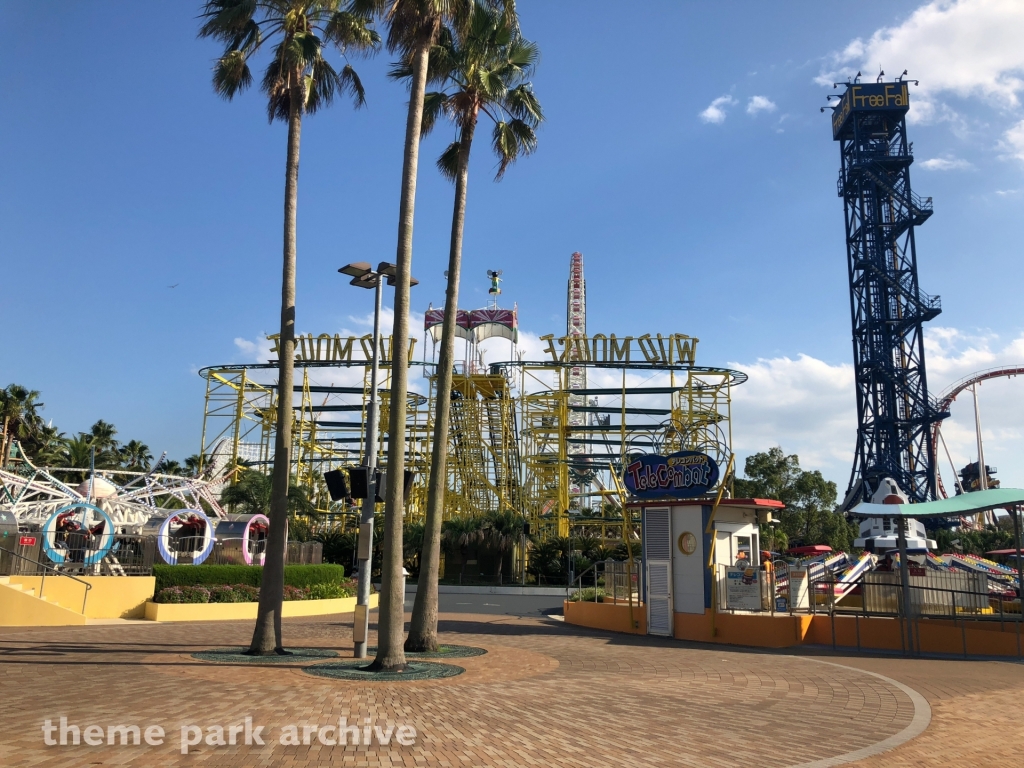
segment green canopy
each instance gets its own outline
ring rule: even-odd
[[[912,504],[878,504],[863,502],[850,509],[851,514],[863,517],[937,517],[968,516],[994,509],[1014,507],[1024,505],[1024,490],[1008,488],[1001,488],[981,491],[971,492],[941,500]]]

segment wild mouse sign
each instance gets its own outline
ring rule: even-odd
[[[719,481],[719,469],[717,463],[705,454],[692,451],[680,451],[667,456],[653,455],[644,455],[626,465],[624,476],[625,486],[632,496],[640,498],[659,498],[664,497],[691,498],[707,494]]]

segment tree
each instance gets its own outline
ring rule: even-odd
[[[148,446],[137,440],[131,440],[120,449],[120,459],[125,468],[132,471],[137,471],[144,472],[149,470],[152,464],[153,457]]]
[[[441,521],[443,517],[454,348],[470,154],[477,124],[481,111],[495,122],[492,145],[499,159],[498,180],[520,154],[529,154],[536,146],[535,128],[544,117],[527,78],[534,68],[538,54],[537,46],[515,34],[508,18],[493,8],[478,5],[465,32],[445,30],[438,45],[432,49],[430,61],[431,79],[442,84],[446,90],[425,94],[423,133],[429,133],[440,115],[448,116],[457,126],[458,134],[436,163],[444,176],[456,184],[440,354],[438,359],[433,442],[426,514],[426,533],[421,559],[421,567],[409,635],[404,646],[407,651],[435,651],[437,647],[437,616]],[[402,63],[391,72],[393,77],[407,79],[413,74],[410,65]]]
[[[273,482],[271,477],[255,470],[248,469],[240,472],[236,482],[225,487],[221,494],[221,502],[234,508],[235,513],[252,515],[259,514],[269,516],[272,508],[273,490]],[[295,484],[293,477],[288,489],[287,510],[291,515],[308,514],[311,506],[304,490]]]
[[[0,468],[8,463],[14,439],[27,436],[41,423],[37,411],[45,405],[37,401],[40,393],[12,383],[0,391],[0,418],[3,430],[0,440]]]
[[[200,477],[200,467],[209,463],[208,459],[205,462],[200,454],[193,454],[185,459],[184,466],[187,474],[191,477]]]
[[[92,466],[94,449],[90,437],[84,433],[80,433],[74,437],[66,441],[66,447],[63,456],[63,464],[68,467],[86,470]],[[82,472],[78,479],[83,479],[86,473]]]
[[[738,498],[762,498],[780,500],[787,506],[780,513],[781,522],[779,526],[761,526],[761,540],[770,548],[785,549],[790,543],[815,544],[824,543],[836,550],[850,551],[858,527],[836,511],[837,488],[835,483],[824,478],[819,471],[805,471],[801,469],[798,455],[785,455],[781,447],[776,446],[766,451],[748,456],[744,467],[746,478],[736,478],[734,482],[735,493]]]
[[[501,584],[504,554],[510,551],[522,538],[524,529],[525,517],[511,510],[507,509],[490,513],[486,516],[480,531],[480,540],[484,547],[497,555],[498,568],[496,576]],[[433,638],[436,647],[436,608],[434,609],[435,623],[433,627]]]
[[[256,655],[283,653],[281,634],[281,609],[283,598],[283,570],[287,540],[287,515],[290,463],[295,327],[296,231],[298,174],[302,117],[329,105],[337,93],[351,93],[358,108],[366,102],[363,86],[350,63],[337,72],[324,56],[324,44],[335,45],[343,53],[375,50],[381,42],[365,14],[340,9],[340,0],[209,0],[204,7],[199,37],[210,37],[226,45],[214,68],[213,83],[216,93],[230,100],[253,83],[248,61],[265,45],[273,41],[273,52],[260,86],[267,97],[268,119],[288,122],[285,188],[281,318],[279,344],[278,404],[275,441],[273,486],[267,551],[257,618],[249,653]]]
[[[482,523],[481,519],[472,517],[453,517],[443,523],[441,541],[446,550],[453,553],[458,552],[461,560],[460,583],[465,575],[465,566],[469,548],[481,540],[481,531]]]
[[[38,428],[34,430],[20,443],[26,454],[36,466],[50,467],[61,466],[66,466],[67,439],[64,433],[52,425],[41,424]]]

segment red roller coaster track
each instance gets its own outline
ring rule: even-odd
[[[938,406],[940,412],[947,412],[958,395],[975,384],[987,380],[1004,377],[1011,377],[1024,374],[1024,366],[1011,366],[994,368],[974,373],[962,379],[951,386],[940,396]],[[938,468],[938,450],[939,434],[942,421],[934,423],[932,438],[933,465],[936,469],[937,490],[942,498],[947,497]]]

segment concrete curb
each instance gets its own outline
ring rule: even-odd
[[[854,667],[802,656],[792,657],[853,671],[872,676],[898,688],[910,698],[915,710],[914,717],[908,726],[892,736],[867,747],[832,757],[798,764],[789,768],[830,768],[877,755],[895,748],[913,739],[925,731],[930,723],[931,713],[930,706],[925,698],[915,690],[906,685],[884,675]]]
[[[438,585],[438,594],[481,594],[504,595],[539,596],[565,596],[567,590],[563,587],[482,586]],[[406,584],[406,594],[415,594],[417,590],[417,584]],[[379,591],[381,585],[375,584],[375,588]]]

